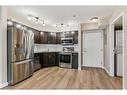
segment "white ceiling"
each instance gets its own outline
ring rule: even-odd
[[[9,13],[12,13],[20,15],[22,17],[27,20],[27,15],[29,14],[40,17],[40,18],[45,20],[46,24],[50,24],[50,25],[62,23],[82,23],[89,22],[89,19],[96,16],[102,19],[109,18],[112,14],[118,7],[112,6],[9,6],[8,9]],[[73,19],[73,15],[76,15],[75,19],[74,17]]]

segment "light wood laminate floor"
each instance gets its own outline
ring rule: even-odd
[[[80,70],[70,69],[55,67],[48,67],[50,68],[45,68],[40,70],[36,72],[35,72],[33,76],[13,86],[9,86],[4,88],[5,89],[122,89],[122,78],[112,77],[111,77],[102,69],[90,69]]]

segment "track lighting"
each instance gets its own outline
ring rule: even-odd
[[[42,25],[45,26],[45,24],[44,19]]]
[[[42,24],[42,26],[45,26],[45,24],[44,20],[43,20],[38,17],[32,15],[28,15],[28,20],[32,21],[36,24]]]
[[[64,27],[69,27],[69,24],[65,24],[61,23],[62,24],[56,24],[55,26],[57,31],[59,29],[63,30]]]

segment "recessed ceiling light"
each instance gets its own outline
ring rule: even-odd
[[[14,23],[10,20],[6,23],[10,26],[14,25],[12,24]]]
[[[97,22],[98,21],[98,17],[95,17],[90,19],[92,23],[93,22]]]
[[[19,28],[17,29],[21,28],[21,25],[20,24],[16,24],[16,28]]]
[[[73,34],[74,34],[74,31],[70,32]]]
[[[39,34],[43,35],[45,33],[42,32]]]

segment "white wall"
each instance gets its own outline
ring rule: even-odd
[[[2,62],[2,37],[1,26],[0,29],[0,86],[1,88],[2,80],[2,66],[1,68]],[[1,18],[1,6],[0,8],[0,18]],[[1,20],[1,19],[0,19],[0,20]]]
[[[0,15],[0,88],[6,86],[7,84],[7,12],[5,7],[1,7],[0,10],[1,8]]]
[[[104,48],[104,67],[107,72],[111,71],[110,70],[109,57],[109,26],[107,26],[104,30],[104,36],[103,34],[104,40],[104,46],[103,44]]]
[[[127,89],[127,11],[126,9],[124,16],[124,79],[123,77],[124,81],[124,88]]]

